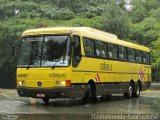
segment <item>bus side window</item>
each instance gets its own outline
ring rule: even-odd
[[[90,56],[93,57],[94,55],[94,41],[90,39],[87,38],[83,38],[84,47],[85,53],[86,56]]]
[[[73,52],[72,63],[73,67],[77,67],[80,62],[81,58],[81,52],[80,41],[80,37],[78,36],[73,36],[73,43],[74,41],[73,48]]]
[[[149,53],[143,52],[143,63],[150,63]]]
[[[118,56],[120,60],[127,60],[127,51],[125,50],[128,50],[124,47],[120,46],[118,46]]]
[[[106,44],[104,43],[102,43],[102,56],[103,58],[107,58],[107,52],[106,54],[107,49],[106,48]]]
[[[142,52],[137,50],[136,51],[136,62],[142,62]]]
[[[96,55],[98,58],[102,57],[102,43],[98,41],[95,41],[95,45]]]
[[[128,48],[128,60],[132,62],[135,62],[135,50]]]
[[[96,41],[95,40],[95,44],[96,56],[99,58],[106,58],[107,57],[106,52],[106,44],[102,42]]]
[[[108,57],[111,59],[117,59],[117,54],[118,50],[117,52],[117,46],[112,44],[108,44]]]

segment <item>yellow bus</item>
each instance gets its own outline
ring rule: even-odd
[[[139,97],[141,91],[148,89],[151,85],[151,75],[150,54],[150,50],[146,47],[118,39],[116,35],[115,35],[91,28],[87,27],[55,27],[51,28],[42,28],[30,30],[25,31],[22,36],[22,40],[19,60],[17,68],[17,91],[20,97],[26,97],[41,98],[45,103],[49,103],[49,99],[60,98],[83,98],[82,100],[85,102],[97,101],[97,96],[117,94],[123,94],[124,96],[129,98],[134,97]]]

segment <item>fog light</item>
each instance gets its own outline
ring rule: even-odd
[[[56,86],[59,86],[60,84],[60,82],[58,81],[56,81]]]

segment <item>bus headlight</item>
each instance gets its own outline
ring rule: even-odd
[[[25,85],[25,81],[17,81],[17,85],[21,86]]]
[[[64,86],[66,85],[66,82],[64,81],[63,80],[61,84]]]
[[[18,85],[22,85],[22,81],[20,81],[19,80]]]

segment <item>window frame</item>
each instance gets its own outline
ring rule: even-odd
[[[131,48],[128,48],[127,46],[127,51],[128,61],[131,62],[135,62],[136,64],[136,58],[135,49]],[[135,51],[134,52],[134,57],[133,55],[134,60],[130,60],[129,57],[129,50]]]
[[[72,59],[71,57],[72,61],[72,67],[76,68],[77,66],[78,68],[79,63],[80,63],[82,58],[81,45],[81,36],[79,35],[73,35],[72,37],[72,41],[74,44],[75,40],[74,42],[74,37],[78,37],[79,39],[79,45],[80,51],[79,49],[80,55],[79,56],[80,58],[77,64],[76,62],[74,65],[73,61],[77,62],[74,60],[74,51],[75,47],[74,49],[75,46],[72,46]]]
[[[137,63],[144,64],[150,64],[150,57],[150,53],[148,52],[137,49],[132,48],[125,46],[112,43],[108,42],[106,42],[99,40],[94,39],[82,36],[83,44],[84,52],[86,57],[96,58],[99,59],[112,60],[126,62],[133,62],[139,64]],[[88,40],[93,42],[94,51],[94,55],[86,55],[84,43],[84,39],[88,39]],[[101,42],[101,48],[102,50],[102,45],[105,44],[105,52],[106,56],[105,57],[99,56],[96,55],[96,42]],[[117,57],[115,58],[110,58],[109,55],[109,45],[114,45],[111,47],[115,46],[116,48],[116,53]],[[125,54],[122,54],[126,56],[124,59],[120,59],[119,54],[120,53],[119,50],[120,49],[123,47],[125,50]],[[140,53],[142,54],[141,59],[142,59],[141,62],[138,62],[136,59],[136,51],[142,52]],[[143,53],[147,53],[149,56],[148,60],[149,60],[148,62],[143,62]],[[134,52],[133,60],[129,60],[129,52],[131,49],[133,53]]]
[[[94,41],[94,49],[96,58],[107,59],[108,57],[107,50],[107,46],[106,48],[107,44],[106,43],[101,41],[95,40]],[[102,52],[99,57],[98,55],[97,57],[96,48],[96,42],[99,43],[101,43],[101,53],[103,49],[102,48],[103,44],[105,46],[105,50],[104,53],[105,51],[105,56],[102,56]]]
[[[150,64],[150,53],[148,52],[143,51],[142,54],[142,62],[145,64]],[[144,59],[144,54],[148,55],[148,61],[146,62],[145,63],[143,57]]]
[[[95,40],[91,39],[92,38],[82,37],[83,46],[84,50],[85,56],[90,57],[96,57],[95,54]],[[85,43],[85,39],[86,39],[93,42],[93,55],[88,55],[86,54]]]
[[[118,46],[118,57],[119,61],[128,61],[128,54],[127,47],[119,45]],[[120,56],[119,52],[120,54],[119,49],[120,48],[124,48],[125,50],[125,54],[122,55],[125,55],[126,59],[122,58],[124,59],[120,59],[119,54]]]
[[[136,49],[135,52],[135,56],[137,64],[138,63],[143,63],[143,52],[139,50]],[[138,55],[140,52],[141,56],[140,54],[141,60],[142,61],[137,61],[137,52],[139,52]]]
[[[118,54],[118,45],[112,43],[108,43],[107,46],[107,53],[108,59],[112,60],[116,60],[119,61]],[[113,58],[109,57],[109,45],[112,45],[112,47],[115,46],[116,50],[116,56],[118,57],[115,58],[111,57]],[[113,55],[113,54],[112,53],[112,55]]]

